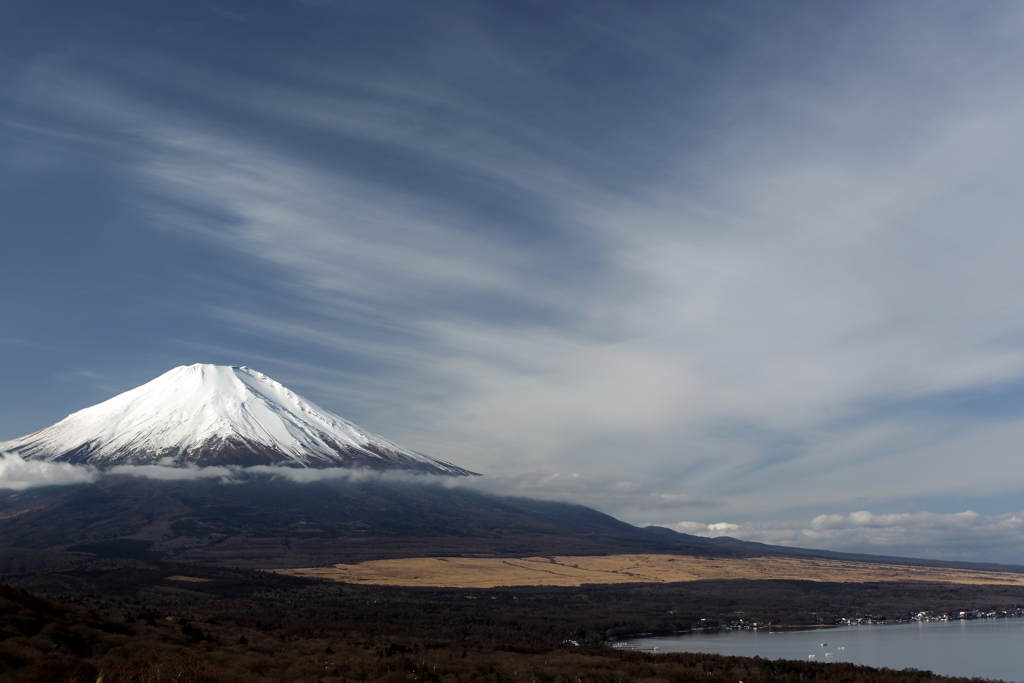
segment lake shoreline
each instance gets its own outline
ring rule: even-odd
[[[825,663],[844,663],[897,670],[928,670],[940,675],[985,678],[1024,683],[1020,672],[1024,670],[1024,621],[1018,616],[999,616],[979,619],[956,619],[945,621],[905,621],[900,623],[837,625],[804,629],[704,629],[663,636],[648,636],[610,643],[613,649],[661,654],[678,653],[698,653],[740,657],[758,657],[763,659]]]

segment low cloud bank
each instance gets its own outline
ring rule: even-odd
[[[94,481],[101,475],[95,468],[64,463],[52,463],[40,461],[26,461],[16,454],[4,453],[0,455],[0,489],[15,490],[23,490],[43,486],[80,484]]]
[[[394,482],[407,481],[424,483],[445,482],[453,477],[398,470],[379,471],[367,468],[353,468],[335,467],[322,469],[268,466],[254,466],[243,469],[247,473],[269,475],[286,479],[298,483],[335,480],[346,480],[355,482],[370,481],[381,481]]]
[[[197,466],[175,467],[164,465],[143,465],[133,466],[128,465],[124,466],[116,466],[106,471],[113,475],[125,475],[166,481],[179,480],[217,479],[225,483],[235,481],[241,468],[235,468],[224,466],[196,467]]]
[[[21,490],[44,486],[92,483],[105,476],[131,476],[164,481],[217,480],[222,483],[239,483],[254,475],[277,477],[298,483],[334,480],[363,481],[377,480],[394,482],[403,481],[426,483],[439,483],[449,486],[465,483],[465,479],[403,471],[379,471],[363,468],[329,468],[321,469],[280,466],[253,466],[249,467],[227,466],[172,466],[171,462],[151,465],[121,465],[102,471],[92,466],[25,460],[14,453],[0,454],[0,489]]]
[[[724,536],[776,545],[938,559],[974,561],[992,561],[1024,565],[1024,549],[1020,540],[1024,535],[1024,513],[1007,513],[989,516],[968,510],[961,512],[944,514],[928,512],[877,514],[867,511],[858,511],[845,514],[819,515],[807,521],[723,523],[706,523],[686,521],[664,526],[680,532],[710,538]]]
[[[214,480],[227,484],[241,482],[253,476],[277,477],[298,483],[338,480],[353,481],[411,482],[451,487],[464,487],[485,493],[573,503],[592,507],[621,519],[641,519],[649,513],[663,513],[686,508],[709,510],[720,505],[717,501],[692,496],[675,488],[671,483],[644,479],[626,480],[622,478],[539,471],[515,475],[491,475],[483,477],[454,477],[399,470],[378,471],[364,468],[346,468],[336,467],[320,469],[262,465],[248,467],[226,466],[172,466],[172,460],[152,465],[121,465],[104,471],[88,466],[22,460],[18,455],[8,454],[0,467],[0,488],[19,489],[60,484],[89,483],[109,475],[130,476],[165,481]]]

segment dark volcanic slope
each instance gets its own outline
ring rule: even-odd
[[[134,556],[187,561],[211,561],[235,566],[288,567],[397,557],[472,554],[517,556],[554,554],[585,555],[631,552],[680,552],[743,556],[749,552],[709,540],[669,532],[667,536],[640,529],[588,508],[576,505],[490,496],[466,489],[411,483],[329,481],[299,484],[279,478],[258,475],[241,483],[226,484],[215,481],[160,481],[124,476],[109,476],[93,484],[3,494],[0,498],[0,546],[81,551],[104,556]]]
[[[407,482],[333,480],[299,484],[280,477],[253,475],[238,484],[215,481],[165,481],[110,475],[93,484],[0,493],[0,571],[27,571],[44,556],[35,551],[24,561],[14,548],[47,551],[47,564],[64,551],[88,553],[99,557],[132,557],[155,560],[214,563],[226,566],[256,568],[304,567],[402,557],[449,556],[492,556],[603,555],[627,553],[679,554],[721,558],[772,555],[818,556],[823,558],[1024,572],[1022,567],[918,560],[769,546],[726,538],[710,539],[680,534],[664,528],[640,529],[584,506],[487,495],[466,488]],[[10,567],[3,567],[5,557],[14,558]]]

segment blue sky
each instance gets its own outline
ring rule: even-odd
[[[26,434],[180,365],[199,362],[252,366],[344,417],[409,446],[487,474],[480,485],[502,492],[579,501],[631,521],[810,547],[1024,563],[1024,268],[1020,268],[1024,129],[1024,11],[1018,3],[345,2],[11,3],[0,6],[0,397],[0,441]]]

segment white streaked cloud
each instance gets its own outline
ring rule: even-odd
[[[968,490],[974,497],[1020,489],[1017,447],[1024,432],[1024,281],[1020,265],[1024,141],[1019,8],[1004,4],[965,23],[953,4],[920,15],[881,7],[859,9],[858,21],[838,21],[826,10],[809,6],[796,13],[818,29],[799,36],[784,19],[785,51],[741,17],[697,13],[685,23],[604,10],[568,21],[556,42],[535,44],[462,15],[443,22],[445,39],[411,47],[409,63],[330,53],[310,64],[294,53],[275,61],[286,78],[238,74],[179,55],[39,56],[2,84],[5,99],[40,115],[1,124],[21,137],[11,163],[18,177],[71,164],[83,150],[121,183],[114,193],[154,231],[236,260],[251,280],[211,266],[178,306],[198,312],[216,339],[188,330],[163,335],[182,352],[239,356],[329,408],[419,450],[490,475],[476,484],[489,490],[580,501],[635,522],[687,518],[691,507],[725,509],[721,524],[743,526],[742,519],[786,519],[790,509]],[[683,36],[665,27],[703,25],[718,29],[727,60],[708,59],[701,31]],[[850,528],[820,542],[862,543]],[[110,366],[86,358],[80,362],[108,377]]]
[[[128,165],[152,192],[151,217],[161,227],[193,233],[265,265],[291,309],[210,306],[210,315],[244,333],[322,348],[384,368],[389,390],[402,395],[416,446],[484,471],[585,468],[613,477],[625,452],[640,451],[636,464],[650,473],[696,462],[705,464],[686,486],[715,489],[717,498],[769,484],[772,498],[822,472],[833,473],[887,456],[891,468],[933,445],[931,435],[900,416],[854,423],[867,406],[955,390],[970,390],[1024,374],[1024,354],[1012,340],[1020,326],[1003,309],[1021,287],[1019,269],[1004,257],[1024,247],[1007,215],[1014,200],[1002,192],[1019,179],[1021,99],[1013,91],[977,112],[972,102],[929,114],[913,141],[866,159],[834,141],[820,154],[810,140],[771,156],[709,165],[708,196],[682,194],[669,177],[642,190],[608,194],[563,158],[539,158],[486,120],[466,135],[438,135],[419,110],[321,96],[305,97],[260,88],[235,90],[232,98],[332,137],[359,137],[423,157],[430,165],[452,166],[541,208],[543,220],[559,224],[572,244],[599,252],[598,262],[561,280],[559,271],[536,267],[541,250],[509,238],[455,201],[367,178],[358,167],[326,165],[247,135],[161,109],[95,81],[54,74],[47,98],[141,141]],[[767,453],[764,439],[735,435],[750,426],[789,441],[788,452]],[[967,218],[987,225],[985,244],[961,228]],[[843,114],[845,104],[815,112],[822,122]],[[974,305],[985,300],[1005,302],[993,309]],[[876,95],[867,105],[887,114]]]
[[[576,472],[558,472],[536,470],[512,475],[494,474],[476,478],[444,480],[447,485],[465,487],[499,495],[569,502],[593,507],[624,520],[639,515],[664,515],[669,511],[681,509],[714,509],[722,504],[718,501],[690,494],[680,489],[678,482],[639,477],[628,479],[604,476],[582,475]]]

